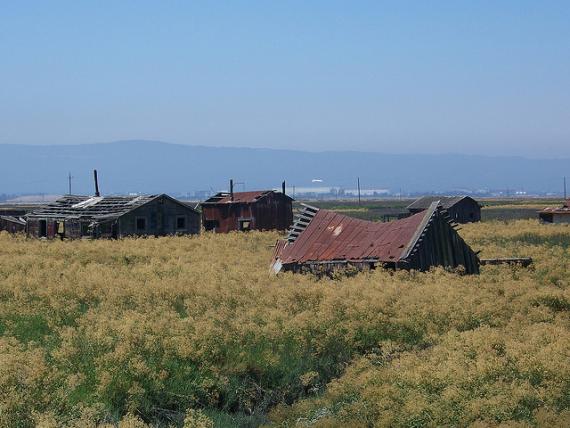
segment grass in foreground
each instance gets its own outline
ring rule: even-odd
[[[425,274],[379,271],[336,280],[316,280],[310,276],[292,275],[268,276],[268,263],[276,233],[257,233],[114,241],[42,242],[0,234],[0,426],[29,426],[38,424],[80,426],[110,423],[167,425],[208,426],[257,426],[261,424],[284,426],[423,426],[483,424],[568,425],[570,402],[570,250],[570,229],[562,226],[543,226],[532,220],[465,225],[461,233],[485,257],[516,255],[534,257],[533,269],[487,266],[479,277],[461,277],[438,270]]]

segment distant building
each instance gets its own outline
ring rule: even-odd
[[[428,196],[418,199],[408,206],[407,208],[410,213],[414,214],[428,209],[433,202],[440,201],[439,206],[446,210],[453,221],[459,223],[477,222],[481,220],[481,205],[475,200],[468,196],[456,196],[452,197],[442,196]]]
[[[570,223],[570,198],[560,207],[549,207],[539,212],[539,219],[544,222],[551,223]]]
[[[201,203],[203,225],[205,230],[226,233],[232,231],[263,230],[285,230],[292,224],[293,218],[292,205],[293,199],[285,194],[284,190],[280,192],[272,190],[264,191],[238,192],[221,192]]]
[[[26,215],[26,231],[28,236],[51,239],[56,237],[75,238],[89,237],[96,238],[118,238],[128,236],[159,236],[181,234],[196,234],[200,232],[200,215],[198,211],[167,195],[159,195],[125,196],[79,196],[71,195],[63,197]]]
[[[16,233],[25,231],[26,221],[21,218],[16,217],[12,216],[6,216],[2,215],[0,218],[0,231],[6,231],[10,233]]]

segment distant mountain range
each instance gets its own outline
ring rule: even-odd
[[[458,192],[482,189],[523,189],[530,192],[560,192],[562,188],[562,177],[570,174],[569,159],[536,160],[519,157],[495,157],[460,155],[401,155],[348,151],[310,152],[286,150],[192,146],[150,141],[122,141],[111,143],[76,145],[0,145],[1,164],[0,171],[0,194],[47,193],[66,193],[68,188],[68,172],[72,174],[73,194],[93,194],[92,170],[96,168],[99,172],[101,193],[160,193],[191,194],[197,191],[227,189],[230,177],[236,181],[236,190],[247,189],[278,188],[282,180],[299,188],[314,185],[313,180],[322,180],[321,186],[338,186],[354,188],[358,176],[364,188],[385,188],[395,192]]]

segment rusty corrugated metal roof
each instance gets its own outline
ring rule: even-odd
[[[566,200],[562,207],[547,207],[540,211],[540,213],[559,214],[570,214],[570,200]]]
[[[234,192],[232,200],[231,194],[227,192],[221,192],[203,202],[203,204],[215,204],[238,203],[253,203],[270,194],[275,193],[279,193],[273,190],[264,190],[262,191]]]
[[[430,212],[422,212],[404,219],[383,223],[372,222],[353,218],[326,210],[316,210],[310,206],[313,211],[308,214],[312,217],[302,231],[288,241],[287,245],[280,245],[276,254],[282,264],[327,261],[339,260],[348,261],[374,260],[382,262],[395,262],[400,260],[405,254],[418,229],[426,217],[431,215]]]

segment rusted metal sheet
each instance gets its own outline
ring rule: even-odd
[[[570,223],[570,199],[564,202],[562,206],[558,207],[548,207],[538,212],[539,218],[541,221],[549,223]]]
[[[330,211],[307,206],[303,210],[290,230],[287,240],[278,243],[274,252],[273,267],[275,271],[286,270],[301,271],[303,266],[348,264],[360,267],[370,267],[381,264],[412,269],[425,270],[438,265],[455,268],[460,265],[464,266],[467,273],[477,273],[479,264],[477,256],[459,236],[453,227],[447,212],[441,209],[436,202],[424,211],[406,218],[384,223],[379,223],[356,219]]]
[[[283,263],[334,260],[349,260],[374,259],[382,261],[392,261],[400,257],[404,248],[410,240],[425,215],[419,214],[400,220],[384,223],[375,223],[348,217],[331,211],[319,210],[307,228],[294,243],[283,250],[281,257]]]
[[[547,207],[540,211],[542,213],[547,213],[566,214],[570,214],[570,201],[566,201],[563,206],[559,207]]]
[[[221,192],[205,201],[204,204],[215,203],[213,204],[230,203],[253,203],[267,195],[274,192],[271,190],[267,190],[263,191],[233,192],[233,198],[231,193]]]
[[[250,192],[220,193],[201,204],[202,212],[202,221],[204,229],[221,233],[243,230],[286,230],[291,224],[293,219],[292,206],[293,199],[283,193],[272,191],[256,191]]]

